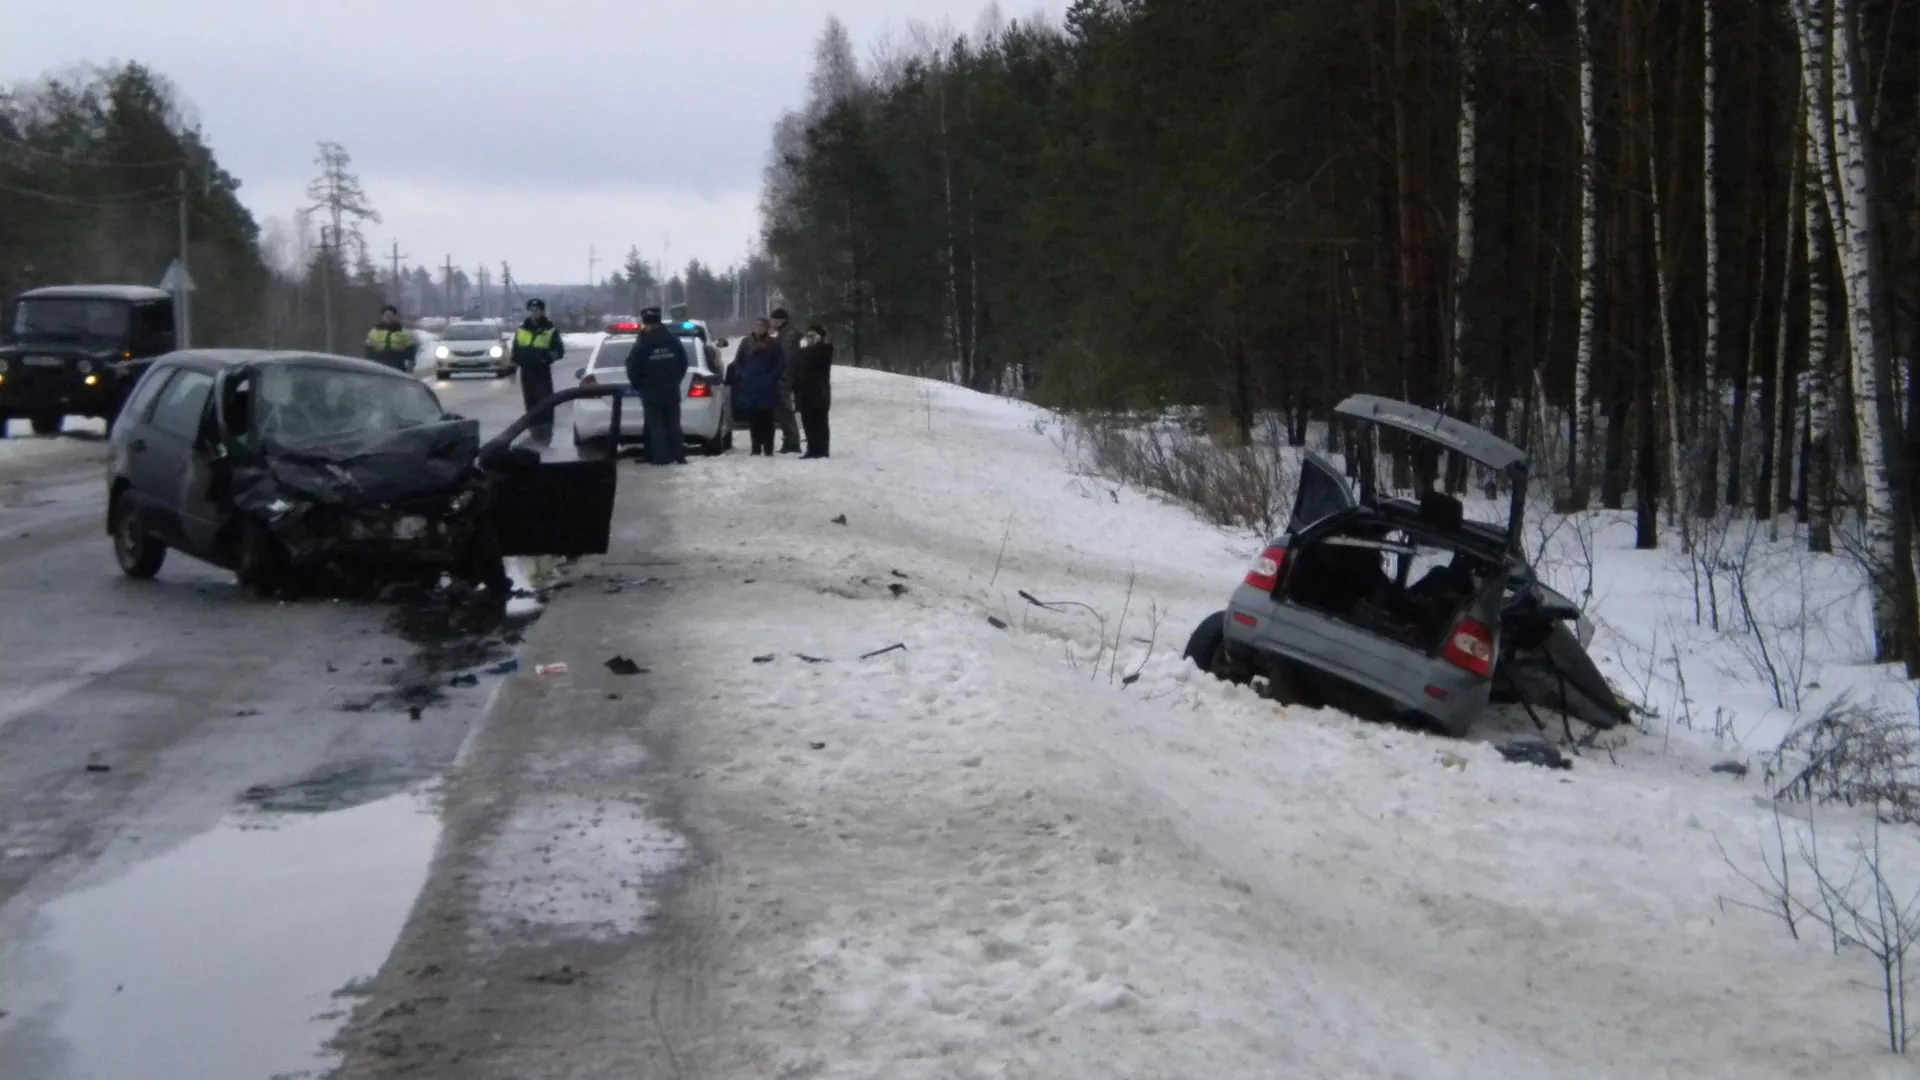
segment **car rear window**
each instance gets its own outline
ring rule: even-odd
[[[593,357],[590,369],[596,372],[611,370],[623,372],[626,359],[637,339],[633,334],[604,338]],[[710,373],[704,344],[694,337],[679,337],[680,342],[685,349],[691,370],[706,371]]]

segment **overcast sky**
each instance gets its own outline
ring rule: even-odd
[[[874,42],[918,20],[972,33],[988,0],[331,0],[299,6],[262,0],[72,0],[40,4],[0,29],[0,80],[13,84],[83,63],[138,60],[172,79],[196,112],[223,166],[242,180],[242,198],[264,224],[303,205],[318,140],[342,142],[384,223],[367,225],[369,244],[384,252],[394,240],[413,264],[512,265],[517,280],[549,283],[587,280],[589,245],[598,247],[602,277],[633,244],[657,260],[669,235],[674,267],[694,256],[720,268],[735,262],[756,234],[759,179],[775,117],[803,101],[814,40],[830,14],[846,22],[864,64]],[[1068,0],[1004,0],[1008,18],[1044,12],[1057,21]]]

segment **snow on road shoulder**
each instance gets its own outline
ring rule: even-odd
[[[699,783],[686,809],[694,832],[722,855],[724,929],[742,958],[721,990],[734,1052],[764,1071],[823,1076],[1617,1077],[1655,1075],[1764,1077],[1898,1074],[1873,1028],[1875,996],[1858,962],[1788,938],[1769,918],[1715,902],[1741,888],[1718,853],[1752,851],[1774,822],[1743,788],[1674,771],[1637,771],[1585,757],[1570,774],[1504,763],[1492,749],[1270,704],[1196,674],[1176,656],[1193,621],[1218,605],[1251,551],[1171,506],[1067,471],[1042,412],[937,385],[849,370],[836,374],[835,459],[817,462],[732,456],[656,475],[674,509],[668,557],[715,568],[662,642],[658,691],[681,702],[681,764]],[[1088,607],[1035,607],[1019,594]]]

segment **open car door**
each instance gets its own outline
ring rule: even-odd
[[[1288,526],[1288,532],[1297,533],[1356,505],[1357,500],[1352,488],[1334,465],[1318,452],[1309,452],[1304,460],[1296,494],[1296,501]]]
[[[488,473],[491,496],[490,518],[503,556],[576,556],[607,553],[610,544],[611,522],[618,482],[616,455],[590,460],[544,462],[532,448],[514,448],[512,443],[531,426],[535,415],[569,401],[591,397],[611,397],[611,430],[620,430],[623,385],[569,388],[554,394],[485,445],[479,455],[479,466]]]

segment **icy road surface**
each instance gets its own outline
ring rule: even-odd
[[[415,626],[400,634],[391,608],[330,602],[273,605],[240,594],[229,574],[174,554],[155,582],[130,582],[117,572],[103,524],[105,446],[95,423],[69,436],[0,440],[0,954],[0,1076],[36,1080],[257,1080],[321,1067],[317,1051],[353,1001],[333,995],[379,969],[426,873],[439,825],[425,794],[452,761],[499,680],[483,676],[475,687],[451,687],[452,673],[505,656],[507,647]],[[496,431],[521,412],[513,382],[465,381],[437,386],[449,407]],[[419,720],[409,720],[408,703],[424,703]]]

